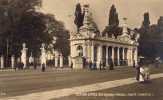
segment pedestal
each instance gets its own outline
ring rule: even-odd
[[[63,56],[61,54],[60,59],[60,67],[63,67]]]
[[[75,57],[73,58],[74,60],[73,65],[73,69],[83,69],[83,61],[82,57]]]

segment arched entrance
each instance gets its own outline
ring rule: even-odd
[[[82,58],[83,54],[83,47],[79,45],[78,47],[77,45],[77,54],[78,52],[77,56],[81,56]]]

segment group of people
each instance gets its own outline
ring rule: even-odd
[[[18,58],[14,67],[15,71],[18,70],[23,70],[25,68],[26,69],[30,69],[28,68],[33,67],[35,69],[37,69],[37,62],[38,61],[34,60],[34,58],[29,58],[29,62],[26,67],[27,68],[24,67],[24,63],[22,62],[20,58]]]
[[[89,69],[94,70],[98,69],[97,68],[97,63],[95,62],[89,61],[88,64]],[[101,70],[105,69],[104,65],[105,64],[100,61],[99,66],[100,71]]]

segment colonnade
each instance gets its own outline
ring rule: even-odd
[[[136,45],[135,47],[133,46],[129,46],[109,45],[110,46],[106,45],[100,45],[93,44],[89,45],[85,45],[81,46],[83,47],[83,57],[85,57],[89,63],[90,60],[93,64],[95,61],[97,65],[97,69],[100,65],[99,64],[101,63],[105,65],[105,66],[109,66],[112,63],[117,66],[126,65],[131,66],[135,66],[137,65],[137,61],[138,51]]]

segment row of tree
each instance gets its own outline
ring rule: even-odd
[[[68,55],[69,53],[69,43],[68,39],[69,37],[68,30],[65,29],[64,24],[60,21],[56,20],[54,16],[50,14],[45,14],[36,10],[41,7],[42,0],[1,0],[0,3],[0,54],[3,55],[7,55],[12,56],[10,55],[20,56],[21,51],[22,47],[22,43],[26,43],[28,48],[29,48],[28,52],[32,52],[34,56],[39,56],[41,44],[45,43],[47,47],[46,47],[48,50],[48,45],[52,43],[53,36],[54,36],[58,37],[57,41],[54,47],[60,50],[64,55]]]
[[[159,22],[156,24],[151,25],[150,23],[150,19],[149,14],[147,11],[145,14],[144,12],[144,19],[142,23],[142,26],[137,30],[140,34],[140,38],[139,43],[140,43],[139,50],[139,54],[142,56],[147,57],[153,59],[157,57],[161,57],[163,56],[161,52],[160,54],[160,50],[163,49],[161,41],[163,40],[163,29],[162,31],[163,23],[162,24],[163,19],[162,21],[161,19],[157,21]]]

